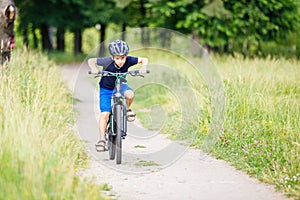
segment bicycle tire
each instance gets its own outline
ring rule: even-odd
[[[110,160],[114,160],[115,158],[116,142],[116,138],[113,134],[114,129],[113,131],[112,123],[111,123],[113,119],[112,116],[112,115],[109,116],[109,120],[107,124],[107,130],[108,142],[109,158]]]
[[[115,110],[116,128],[116,164],[121,164],[122,162],[122,129],[123,125],[122,110],[121,105],[116,105]]]
[[[116,145],[116,137],[111,134],[108,136],[109,146],[109,158],[110,160],[114,160],[115,159]]]

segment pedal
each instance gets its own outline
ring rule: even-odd
[[[127,133],[122,131],[122,137],[124,140],[127,135]]]

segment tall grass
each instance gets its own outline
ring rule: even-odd
[[[212,154],[217,157],[228,161],[238,168],[265,182],[273,184],[287,195],[299,199],[300,195],[300,82],[300,60],[273,59],[269,58],[263,59],[256,58],[246,59],[238,56],[234,57],[216,57],[211,60],[216,64],[224,84],[226,97],[226,108],[224,128],[224,132],[214,147]],[[161,116],[163,112],[167,113],[167,119],[162,131],[171,134],[177,138],[183,138],[191,140],[191,144],[199,148],[203,145],[203,140],[208,134],[212,115],[209,95],[205,88],[205,82],[194,76],[187,63],[182,62],[179,57],[167,55],[158,52],[154,53],[140,52],[149,55],[151,62],[162,63],[186,74],[193,88],[199,91],[199,99],[198,117],[193,120],[199,122],[196,124],[191,121],[186,121],[187,126],[180,126],[180,108],[188,107],[192,100],[188,104],[177,106],[175,98],[171,96],[169,92],[160,88],[156,85],[143,91],[136,90],[134,106],[137,110],[139,119],[144,117],[144,124],[150,126],[148,121],[151,114],[139,113],[139,111],[158,103],[163,109],[153,114],[157,117]],[[152,67],[150,76],[158,77],[153,71],[159,71],[159,67]],[[163,78],[171,79],[167,75]]]
[[[77,169],[85,165],[87,157],[84,146],[78,139],[72,127],[74,123],[72,104],[72,97],[65,84],[61,81],[59,72],[56,66],[42,54],[35,52],[19,51],[15,51],[9,66],[9,70],[2,70],[0,81],[0,133],[1,137],[0,144],[0,199],[100,199],[100,187],[89,183],[76,175]]]
[[[288,195],[300,199],[300,134],[299,130],[300,126],[300,64],[298,60],[271,59],[243,59],[239,58],[229,58],[217,60],[225,84],[227,97],[226,120],[224,128],[225,132],[217,144],[213,154],[223,159],[230,161],[233,165],[246,171],[250,174],[266,182],[275,184],[277,188],[283,191]]]
[[[200,135],[203,136],[207,133],[209,124],[206,117],[210,115],[210,100],[208,95],[207,88],[201,77],[202,76],[195,66],[192,65],[186,57],[157,49],[148,49],[134,52],[134,55],[148,57],[151,63],[148,67],[151,72],[148,76],[147,74],[144,79],[130,78],[129,83],[135,89],[135,99],[133,104],[133,108],[137,113],[138,117],[144,126],[150,129],[160,130],[160,132],[169,134],[173,138],[190,140],[188,141],[193,143],[197,142],[195,138],[199,132],[198,128],[202,125],[201,131],[205,133]]]

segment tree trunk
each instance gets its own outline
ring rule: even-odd
[[[60,51],[64,52],[65,48],[65,30],[62,28],[58,28],[57,31],[56,35],[57,41],[57,50]]]
[[[80,29],[74,31],[75,38],[74,36],[74,53],[75,55],[78,54],[82,53],[82,30],[78,30]]]
[[[106,31],[106,26],[105,24],[101,24],[100,37],[100,43],[99,52],[99,56],[101,57],[105,55],[105,41],[106,33],[105,35]]]
[[[22,32],[23,41],[23,45],[28,48],[29,43],[28,36],[28,27],[27,27],[23,29]]]
[[[147,24],[146,23],[142,21],[140,26],[142,30],[141,31],[141,43],[144,45],[149,45],[150,42],[149,37],[150,39],[150,34],[145,28]],[[140,12],[141,14],[145,19],[146,15],[145,0],[140,0]]]
[[[41,32],[42,36],[42,49],[46,51],[51,51],[53,50],[53,46],[51,42],[49,30],[49,26],[46,24],[42,24],[40,27]]]
[[[39,41],[35,31],[36,30],[33,26],[32,30],[33,38],[33,44],[35,49],[38,49],[39,45]]]
[[[167,48],[169,48],[171,45],[171,37],[170,32],[166,29],[162,29],[159,34],[159,35],[161,39],[161,43],[162,47]]]
[[[125,41],[126,39],[126,29],[127,25],[128,24],[124,23],[122,25],[122,40]]]
[[[200,38],[199,36],[193,28],[192,30],[192,34],[191,49],[191,54],[194,56],[201,56],[201,55],[202,51],[201,53],[200,42]]]
[[[16,8],[12,0],[1,0],[0,7],[0,37],[1,63],[2,65],[6,63],[10,60],[11,52],[14,47],[14,34],[15,36],[14,29],[14,23],[16,15]]]

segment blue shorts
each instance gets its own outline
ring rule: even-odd
[[[111,98],[114,93],[117,90],[110,90],[103,88],[100,87],[100,91],[99,96],[100,101],[99,102],[100,112],[110,112],[111,110]],[[121,84],[121,94],[124,96],[125,91],[129,90],[133,91],[132,90],[127,84]]]

